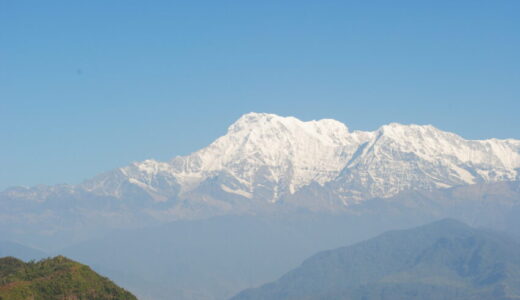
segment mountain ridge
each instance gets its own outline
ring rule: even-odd
[[[162,183],[172,188],[163,196],[184,195],[195,189],[204,181],[216,177],[225,178],[219,187],[225,192],[248,198],[263,198],[263,201],[275,202],[287,195],[293,194],[302,187],[315,182],[321,185],[333,182],[344,184],[339,189],[361,190],[352,184],[360,185],[366,191],[360,195],[338,193],[346,200],[360,200],[375,197],[389,197],[405,189],[414,187],[427,188],[450,187],[456,185],[517,179],[520,165],[520,141],[510,139],[466,140],[455,134],[441,131],[431,125],[404,125],[396,123],[385,125],[373,132],[357,131],[350,132],[345,124],[329,119],[304,122],[292,117],[282,117],[271,114],[250,113],[243,116],[229,128],[227,133],[208,146],[187,156],[176,157],[168,163],[149,160],[119,169],[127,176],[129,181],[148,190],[152,193],[161,189]],[[369,174],[380,168],[379,164],[395,173],[401,166],[385,164],[387,160],[402,163],[406,159],[422,163],[420,167],[408,166],[406,171],[413,171],[421,180],[406,178],[387,187],[383,184],[372,184],[365,182],[355,182],[354,177],[367,177],[367,181],[381,181],[382,174]],[[435,170],[425,174],[417,174],[424,169]],[[131,176],[132,171],[136,176]]]
[[[150,213],[154,218],[175,219],[207,215],[201,211],[212,211],[218,213],[242,213],[270,203],[283,203],[290,199],[294,199],[298,192],[311,187],[319,194],[331,194],[338,199],[333,206],[337,209],[375,197],[388,198],[408,189],[429,190],[478,183],[520,180],[520,140],[508,139],[466,140],[456,134],[439,130],[431,125],[406,125],[395,123],[384,125],[374,131],[350,131],[344,123],[330,119],[315,120],[305,122],[295,118],[263,113],[250,113],[244,115],[229,127],[227,133],[206,147],[186,156],[178,156],[168,161],[145,160],[98,175],[77,185],[38,186],[31,188],[16,187],[3,191],[0,196],[32,202],[43,202],[61,195],[72,197],[82,193],[91,194],[95,197],[111,198],[115,205],[131,205],[160,206],[162,209],[152,209]],[[317,198],[314,208],[319,206],[320,197]],[[121,199],[134,204],[120,204]],[[295,201],[290,201],[294,206],[299,204]]]
[[[248,289],[236,295],[232,300],[275,299],[365,299],[502,299],[507,300],[520,298],[520,257],[518,253],[520,246],[517,242],[495,232],[472,228],[452,219],[444,219],[433,223],[409,229],[389,231],[376,237],[354,245],[321,252],[307,259],[297,268],[290,271],[277,280],[257,288]]]

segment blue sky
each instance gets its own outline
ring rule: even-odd
[[[44,1],[0,0],[0,186],[64,183],[76,183],[103,171],[148,158],[164,160],[197,150],[224,133],[229,125],[241,115],[251,111],[291,115],[305,120],[327,118],[339,119],[353,129],[373,130],[388,122],[431,124],[469,138],[520,138],[520,17],[520,1],[152,1]]]

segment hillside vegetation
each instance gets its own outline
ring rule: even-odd
[[[106,300],[110,299],[127,300],[137,300],[137,298],[127,291],[119,287],[108,279],[99,275],[93,271],[87,266],[71,260],[62,256],[41,260],[37,262],[32,261],[27,263],[13,257],[8,257],[0,258],[0,300],[25,300],[29,299],[40,300],[52,300],[56,299],[71,300]]]

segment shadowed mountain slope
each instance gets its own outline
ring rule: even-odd
[[[365,300],[380,299],[483,299],[520,299],[520,246],[515,242],[497,234],[472,228],[451,219],[445,219],[431,224],[408,230],[388,232],[370,240],[351,246],[319,253],[305,261],[301,266],[283,276],[278,280],[258,288],[243,291],[231,299],[240,300],[269,299],[273,300],[308,299],[361,299]]]

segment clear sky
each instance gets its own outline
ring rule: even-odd
[[[332,118],[342,121],[352,129],[373,130],[388,122],[432,124],[441,129],[455,132],[467,138],[520,138],[520,1],[451,1],[226,1],[104,1],[0,0],[0,186],[64,183],[77,183],[98,173],[148,158],[163,160],[197,150],[224,133],[229,125],[241,115],[251,111],[291,115],[304,120]]]

